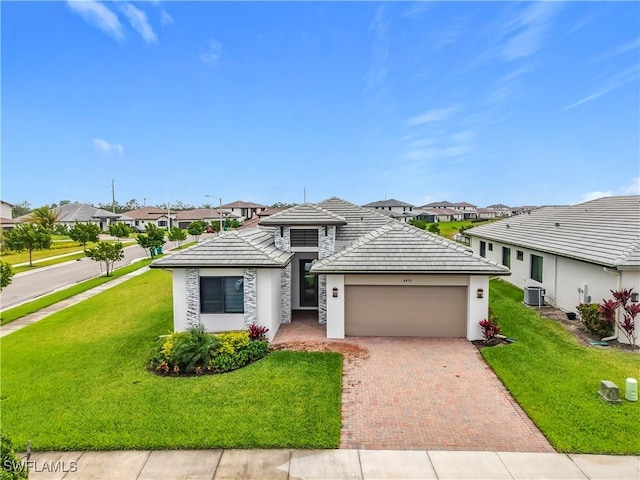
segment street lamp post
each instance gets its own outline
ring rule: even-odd
[[[219,201],[219,217],[220,225],[219,234],[221,235],[223,228],[223,216],[221,206],[222,208],[222,201],[221,197],[205,194],[205,197],[214,198],[218,199]]]

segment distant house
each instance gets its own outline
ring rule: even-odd
[[[246,229],[250,228],[257,227],[262,219],[269,216],[280,212],[286,210],[285,208],[268,208],[258,213],[254,214],[253,217],[244,221],[239,228],[242,229]]]
[[[172,212],[169,210],[157,207],[143,207],[126,212],[123,214],[131,219],[132,226],[139,230],[143,231],[149,223],[161,228],[169,228],[173,226],[174,221],[177,212]]]
[[[477,218],[482,219],[490,219],[495,218],[499,216],[497,211],[489,208],[477,208]]]
[[[512,215],[512,209],[504,204],[492,204],[481,210],[494,212],[494,217],[483,216],[479,217],[481,218],[507,217]]]
[[[227,210],[234,214],[236,219],[242,222],[242,221],[252,218],[254,214],[256,214],[268,208],[266,205],[259,204],[250,202],[240,201],[236,201],[234,202],[228,203],[221,206],[222,210]]]
[[[510,268],[512,275],[506,280],[521,288],[530,287],[544,287],[546,302],[567,311],[574,311],[579,303],[598,303],[611,296],[610,289],[631,288],[640,293],[640,196],[607,197],[571,206],[544,207],[464,231],[471,240],[471,247],[476,254]],[[619,340],[624,341],[621,334]]]
[[[305,203],[262,218],[258,226],[224,233],[191,248],[154,262],[150,267],[173,269],[174,330],[179,331],[201,324],[209,331],[241,330],[253,322],[269,328],[268,337],[273,338],[281,324],[296,321],[293,310],[317,311],[318,322],[326,325],[327,338],[343,338],[347,336],[398,336],[457,337],[477,340],[483,337],[478,322],[487,316],[489,276],[510,274],[507,268],[472,254],[468,248],[411,226],[397,222],[373,209],[357,206],[335,197],[316,204]]]
[[[384,200],[372,202],[362,206],[364,207],[376,210],[394,219],[407,223],[412,219],[416,218],[416,214],[412,211],[415,207],[414,205],[394,199],[387,199],[389,200]]]
[[[234,219],[239,220],[240,217],[228,210],[224,210],[209,208],[199,208],[197,209],[187,210],[175,212],[174,218],[179,228],[186,229],[193,221],[203,221],[209,224],[215,223],[229,219]]]
[[[56,223],[69,226],[73,226],[76,223],[92,223],[98,225],[102,231],[107,230],[112,223],[116,223],[121,221],[128,223],[131,219],[122,214],[115,213],[86,204],[75,202],[58,206],[51,210],[59,217]],[[30,213],[17,218],[16,221],[23,222],[30,220]]]

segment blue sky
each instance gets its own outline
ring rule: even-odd
[[[290,2],[83,2],[2,2],[2,199],[15,204],[27,199],[33,207],[59,200],[110,203],[112,177],[121,204],[133,198],[146,205],[180,201],[193,204],[218,203],[204,195],[270,204],[277,201],[301,202],[305,188],[310,202],[336,195],[359,204],[391,197],[419,205],[432,201],[465,201],[481,206],[500,202],[511,206],[574,203],[599,196],[640,193],[640,4],[636,2],[542,2],[538,3],[478,2],[383,3],[365,2],[302,3]]]

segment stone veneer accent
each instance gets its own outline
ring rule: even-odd
[[[291,323],[291,289],[292,267],[290,262],[286,267],[281,270],[281,323]],[[291,252],[290,235],[290,227],[284,225],[284,227],[276,227],[274,242],[275,246],[280,250],[287,252]],[[281,233],[281,228],[282,228],[282,236]]]
[[[287,252],[291,252],[290,235],[290,227],[284,226],[285,227],[276,227],[276,230],[274,239],[274,243],[277,249]],[[280,233],[281,229],[283,230],[282,237]]]
[[[335,251],[335,244],[336,226],[328,226],[328,227],[319,227],[318,237],[319,239],[318,259],[322,259],[332,255]],[[326,274],[318,275],[318,315],[319,323],[326,324],[327,318],[327,302],[326,279]],[[326,236],[325,233],[325,228],[326,228]]]
[[[188,327],[193,327],[200,324],[200,317],[199,276],[199,270],[194,268],[188,268],[186,271],[186,300],[187,307],[186,314]]]
[[[281,270],[281,293],[280,297],[281,307],[281,323],[291,323],[291,289],[292,267],[290,262],[288,265]]]
[[[244,270],[243,278],[244,308],[244,317],[245,325],[249,325],[252,323],[256,323],[257,317],[257,272],[255,268],[248,268]]]

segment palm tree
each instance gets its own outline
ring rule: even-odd
[[[59,218],[59,213],[53,210],[47,206],[43,206],[35,209],[30,213],[29,217],[29,221],[42,225],[46,229],[51,231]]]

